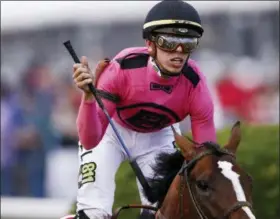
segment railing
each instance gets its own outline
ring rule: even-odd
[[[1,197],[1,219],[57,219],[67,214],[71,205],[71,200],[58,199],[48,198],[21,198]]]

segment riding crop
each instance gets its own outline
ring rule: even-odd
[[[130,164],[139,181],[143,188],[145,193],[149,198],[150,200],[154,200],[152,191],[147,181],[142,172],[135,159],[132,159],[132,158],[127,148],[114,123],[104,105],[101,99],[97,94],[97,91],[93,84],[89,84],[89,88],[92,93],[94,96],[99,106],[102,110],[106,116],[118,139],[122,147],[125,151],[128,157],[129,161]],[[69,40],[63,43],[66,48],[72,57],[75,63],[80,63],[80,61],[73,48],[70,41]]]

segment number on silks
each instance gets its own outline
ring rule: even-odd
[[[97,166],[95,162],[88,162],[90,163],[85,163],[81,165],[80,170],[80,175],[79,188],[83,185],[87,183],[94,182],[95,180],[95,171]]]

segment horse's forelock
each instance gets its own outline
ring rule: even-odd
[[[213,151],[215,155],[220,156],[226,155],[230,155],[234,157],[235,157],[235,155],[231,153],[231,152],[226,149],[221,147],[219,144],[212,142],[206,142],[202,144],[204,145],[203,146],[207,149],[209,149]]]

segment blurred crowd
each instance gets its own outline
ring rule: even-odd
[[[2,195],[32,196],[41,197],[45,196],[44,191],[44,180],[45,158],[47,153],[54,149],[68,147],[72,145],[77,145],[78,140],[76,132],[75,121],[80,99],[80,95],[69,80],[56,81],[50,73],[49,66],[33,64],[23,73],[19,84],[13,89],[7,85],[3,79],[1,79],[1,181],[1,189]]]
[[[117,52],[126,47],[144,45],[141,39],[141,28],[136,31],[126,31],[136,35],[139,39],[131,42],[131,37],[121,35],[121,31],[117,31],[114,39],[108,40],[112,35],[109,31],[116,28],[113,24],[103,30],[105,38],[99,33],[95,33],[87,27],[69,27],[54,29],[39,30],[34,32],[6,34],[1,36],[2,53],[1,96],[1,195],[16,196],[45,197],[50,195],[46,192],[46,156],[54,151],[71,148],[76,149],[78,141],[75,122],[80,101],[81,93],[73,86],[71,74],[72,68],[72,60],[61,45],[63,41],[70,38],[79,49],[79,54],[84,55],[89,54],[93,67],[98,60],[107,56],[112,58]],[[209,81],[209,86],[215,102],[215,122],[218,130],[239,119],[250,124],[279,124],[279,46],[274,48],[269,45],[265,45],[266,40],[257,42],[263,45],[257,55],[246,50],[240,55],[227,53],[218,49],[205,48],[203,44],[199,47],[199,52],[194,56]],[[131,24],[127,28],[139,28]],[[279,27],[275,38],[279,38]],[[93,49],[88,49],[91,44]]]

